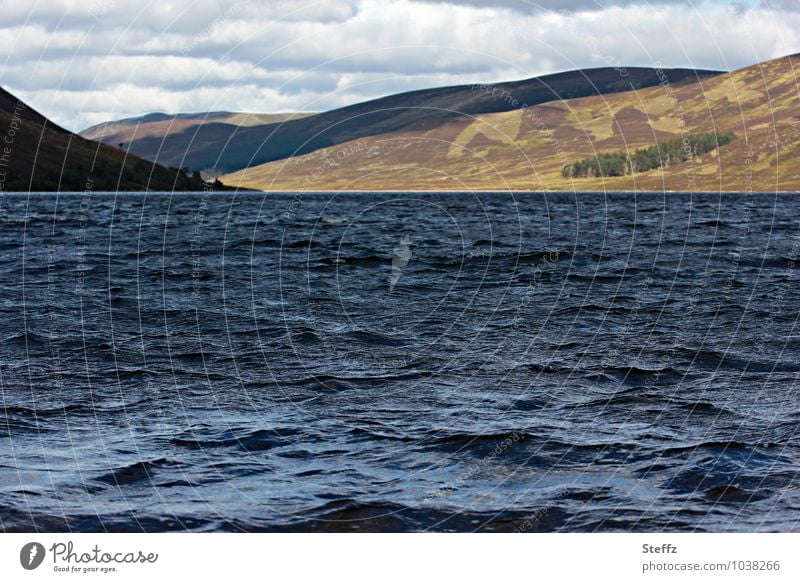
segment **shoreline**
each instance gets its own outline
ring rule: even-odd
[[[393,193],[416,194],[476,193],[535,194],[650,194],[800,194],[800,190],[642,190],[527,190],[505,189],[450,189],[446,190],[436,189],[385,189],[377,190],[325,189],[303,190],[262,190],[230,187],[225,189],[207,192],[211,194],[314,194],[331,193],[354,194],[376,194]],[[203,190],[158,190],[125,190],[121,191],[96,191],[89,194],[115,194],[120,195],[143,194],[159,195],[163,194],[184,195],[203,193]],[[64,195],[77,194],[85,194],[84,190],[54,191],[8,191],[0,190],[0,196],[5,195],[60,194]]]
[[[305,193],[312,194],[329,193],[364,194],[405,193],[409,194],[418,193],[429,194],[462,193],[542,194],[651,194],[800,194],[800,190],[662,190],[527,190],[505,189],[482,189],[446,190],[426,189],[422,190],[406,189],[358,190],[341,190],[322,189],[318,190],[248,190],[249,193],[278,194],[301,194]]]

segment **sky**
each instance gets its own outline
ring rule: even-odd
[[[76,131],[100,122],[153,112],[248,111],[256,112],[321,111],[401,91],[437,86],[520,79],[570,69],[604,66],[639,66],[692,67],[731,70],[800,51],[800,0],[538,0],[387,0],[230,0],[0,0],[0,85],[64,127]]]

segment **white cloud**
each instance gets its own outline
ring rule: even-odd
[[[6,0],[1,7],[0,77],[4,86],[59,123],[76,130],[98,121],[150,112],[216,109],[262,111],[321,110],[398,91],[452,83],[485,82],[526,77],[573,68],[614,64],[681,66],[729,69],[800,51],[800,12],[795,9],[798,3],[775,0],[710,1],[574,0],[567,2],[396,0],[319,0],[258,2],[247,0],[232,3],[215,0],[136,1],[132,0],[54,0],[34,3]]]

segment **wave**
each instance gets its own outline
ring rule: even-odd
[[[689,412],[689,414],[701,414],[717,416],[726,415],[731,415],[736,414],[731,411],[707,401],[693,401],[679,404],[678,407]]]
[[[339,265],[362,266],[368,267],[381,266],[391,266],[392,262],[392,256],[383,256],[369,255],[367,256],[340,256],[324,258],[319,261],[321,263],[325,265]]]
[[[323,245],[319,242],[308,239],[302,239],[297,241],[289,242],[284,242],[282,246],[288,249],[309,249],[313,248],[315,249],[322,248]]]
[[[549,363],[544,363],[539,362],[535,363],[527,364],[527,368],[532,371],[539,373],[556,373],[569,372],[570,370],[561,366],[555,364]]]
[[[44,418],[62,416],[74,412],[92,412],[94,408],[89,404],[72,403],[50,408],[31,408],[23,406],[7,405],[3,406],[0,410],[7,415],[17,415],[25,417],[38,418]]]
[[[692,452],[700,450],[710,450],[718,452],[733,450],[745,450],[754,449],[761,447],[774,445],[774,443],[757,443],[753,444],[736,440],[729,440],[727,441],[701,441],[696,443],[670,447],[663,450],[663,454],[667,455],[685,452]]]
[[[392,433],[377,430],[365,427],[354,427],[346,431],[350,434],[357,436],[364,436],[370,439],[383,440],[388,440],[402,442],[414,442],[420,439],[408,435]]]
[[[628,390],[602,398],[598,398],[572,406],[575,408],[598,408],[617,407],[627,405],[637,405],[656,406],[660,409],[671,402],[669,397],[653,392],[641,391],[637,387],[636,389]]]
[[[754,491],[746,491],[735,485],[719,485],[706,489],[704,492],[705,495],[717,501],[723,502],[746,503],[769,497],[762,492]]]
[[[468,511],[442,505],[447,499],[432,497],[422,506],[413,506],[390,502],[360,501],[346,496],[328,502],[305,515],[298,516],[283,524],[263,528],[257,521],[237,524],[245,531],[322,532],[395,532],[418,531],[443,532],[499,532],[552,531],[558,529],[565,523],[568,514],[556,505],[514,508],[500,507],[491,511]],[[431,491],[436,491],[437,484],[431,483]]]
[[[145,481],[151,481],[158,471],[167,468],[171,463],[165,458],[157,458],[157,459],[146,461],[140,461],[120,468],[95,479],[98,481],[106,484],[119,486],[136,484]]]
[[[350,224],[350,219],[342,217],[326,216],[322,215],[318,220],[321,224],[330,225],[337,225]]]
[[[771,373],[780,372],[795,373],[800,372],[800,364],[777,361],[762,361],[728,352],[722,352],[711,350],[694,350],[681,348],[680,353],[686,358],[690,360],[693,368],[709,369],[732,370],[747,372]]]
[[[255,429],[251,430],[237,429],[230,429],[222,431],[205,427],[198,427],[189,430],[171,439],[170,443],[177,446],[198,449],[225,447],[237,448],[246,452],[255,452],[266,451],[291,444],[294,438],[300,435],[299,431],[292,429]]]

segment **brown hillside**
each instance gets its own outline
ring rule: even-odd
[[[0,89],[0,191],[46,191],[187,190],[202,190],[204,186],[202,180],[130,155],[118,149],[87,140],[56,125],[5,90]]]
[[[519,110],[465,117],[428,131],[401,131],[360,139],[302,156],[249,168],[224,177],[229,184],[272,190],[368,189],[417,190],[423,189],[616,190],[800,190],[800,89],[797,56],[789,56],[691,83],[661,85],[635,91],[552,102]],[[632,150],[690,134],[706,132],[735,132],[736,141],[690,161],[663,169],[616,178],[564,178],[561,174],[562,165],[603,152]]]
[[[181,122],[176,126],[169,125],[147,135],[137,133],[119,136],[106,133],[99,139],[114,146],[122,141],[132,153],[158,163],[214,173],[230,173],[241,169],[305,154],[351,141],[394,132],[428,131],[463,117],[516,110],[524,103],[534,105],[557,100],[620,92],[657,85],[660,80],[653,68],[630,67],[622,77],[615,68],[607,67],[563,72],[524,80],[484,85],[477,91],[475,85],[459,85],[418,90],[391,95],[312,115],[291,114],[291,118],[271,123],[241,126],[224,120],[206,119],[195,125],[180,126],[185,120],[208,114],[179,114],[173,118]],[[666,69],[661,73],[674,83],[695,81],[699,78],[721,74],[717,71],[689,69]],[[138,122],[165,121],[171,117],[164,114],[149,114]]]

